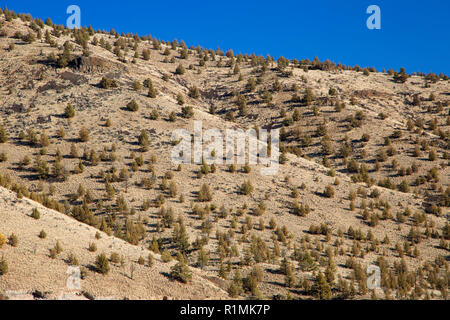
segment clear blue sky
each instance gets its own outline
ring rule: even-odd
[[[328,59],[350,65],[375,66],[378,70],[405,67],[408,72],[420,71],[450,74],[450,0],[340,0],[282,1],[248,0],[206,1],[146,0],[142,1],[108,0],[67,0],[48,1],[26,0],[0,0],[0,6],[41,18],[51,17],[54,23],[65,24],[67,18],[66,9],[68,5],[75,4],[81,8],[81,25],[91,25],[96,29],[114,30],[144,35],[149,34],[163,40],[183,39],[187,45],[199,45],[205,48],[233,49],[235,53],[251,53],[301,59],[318,56],[321,61]],[[381,30],[369,30],[366,26],[366,8],[373,3],[381,8]]]

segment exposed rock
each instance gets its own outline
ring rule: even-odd
[[[92,57],[94,56],[86,57],[82,56],[74,59],[73,64],[74,64],[74,68],[82,72],[89,72],[87,73],[96,72],[106,72],[111,71],[118,68],[123,70],[123,67],[119,67],[119,65],[108,60],[104,59],[100,57]]]
[[[70,81],[71,83],[75,85],[79,85],[87,82],[88,81],[87,78],[82,75],[76,74],[68,71],[66,71],[59,75],[61,79]]]
[[[52,120],[50,115],[46,116],[38,116],[37,118],[37,122],[40,124],[46,123],[50,123]]]
[[[55,90],[57,91],[69,87],[68,85],[64,85],[57,82],[55,81],[57,80],[51,80],[44,85],[38,88],[37,91],[39,93],[46,92],[44,91],[51,90]]]

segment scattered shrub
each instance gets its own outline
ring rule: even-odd
[[[3,275],[7,274],[8,272],[8,264],[6,259],[2,256],[1,260],[0,261],[0,276]]]
[[[75,110],[71,104],[68,104],[65,109],[64,114],[66,118],[73,118],[75,115]]]
[[[182,117],[187,119],[192,118],[194,114],[193,107],[191,106],[184,106],[186,107],[182,107]]]
[[[0,143],[4,143],[7,142],[8,138],[6,131],[3,127],[3,126],[0,125]]]
[[[98,255],[96,259],[95,264],[96,267],[98,272],[102,274],[108,274],[110,270],[110,267],[109,262],[105,254],[103,253],[99,255]]]
[[[103,77],[100,82],[99,86],[102,88],[106,89],[113,88],[117,88],[118,86],[118,84],[116,80],[107,78],[108,77]]]
[[[95,243],[93,242],[91,242],[88,248],[89,251],[91,252],[95,252],[97,251],[97,247]]]
[[[327,185],[324,191],[324,196],[330,198],[334,198],[335,192],[335,190],[333,186],[329,185]]]
[[[128,111],[130,111],[134,112],[138,111],[139,107],[138,103],[137,103],[134,99],[128,103],[126,107]]]
[[[41,219],[40,218],[40,213],[38,209],[37,208],[33,208],[32,212],[31,217],[37,220]]]
[[[84,127],[82,127],[79,132],[79,138],[81,142],[85,142],[89,141],[89,131]]]
[[[192,275],[190,270],[187,264],[183,261],[179,262],[171,268],[170,277],[173,279],[183,283],[187,283],[192,279]]]
[[[0,232],[0,249],[5,245],[7,241],[6,237],[2,234]]]
[[[207,184],[203,184],[200,189],[199,193],[198,194],[198,200],[202,202],[212,201],[212,194],[210,189],[208,185]]]
[[[250,181],[251,180],[247,180],[241,185],[240,189],[240,193],[244,195],[248,195],[252,193],[254,188]]]
[[[185,69],[182,64],[179,64],[176,69],[175,74],[181,75],[185,74]]]
[[[41,230],[39,234],[39,238],[44,239],[48,236],[47,235],[45,231],[43,230]]]
[[[8,243],[12,246],[15,247],[17,247],[19,242],[17,235],[16,236],[13,232],[8,239]]]

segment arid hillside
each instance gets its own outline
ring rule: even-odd
[[[48,209],[37,203],[27,199],[17,199],[16,193],[0,188],[1,219],[2,233],[17,235],[17,245],[8,245],[2,249],[2,255],[8,262],[8,273],[0,277],[0,286],[2,293],[13,299],[30,299],[34,298],[57,299],[160,299],[166,297],[172,299],[225,299],[228,295],[200,272],[194,269],[192,281],[189,286],[170,280],[170,268],[175,262],[163,263],[159,254],[152,254],[153,260],[149,263],[149,253],[146,248],[132,245],[122,240],[104,233],[53,210]],[[109,257],[116,255],[118,260],[110,262],[110,270],[106,276],[96,271],[96,257],[103,253]],[[75,283],[68,287],[67,282],[72,275],[67,267],[76,265],[81,269],[81,287],[77,287]],[[48,248],[54,248],[59,244],[61,250],[54,258]],[[34,219],[31,214],[35,208],[40,212],[40,219]],[[94,243],[96,250],[92,250]],[[44,239],[42,232],[46,234]]]
[[[182,298],[407,299],[447,299],[449,284],[450,197],[449,144],[450,112],[450,82],[446,74],[407,74],[403,71],[344,66],[330,61],[290,60],[188,46],[182,41],[163,41],[152,37],[83,28],[76,31],[6,10],[0,16],[0,184],[3,188],[0,195],[0,233],[6,237],[0,255],[10,268],[0,279],[0,292],[17,289],[47,291],[55,295],[66,278],[65,269],[72,262],[67,255],[73,254],[87,274],[82,287],[95,297],[110,296],[117,298]],[[261,175],[262,164],[175,164],[170,156],[179,142],[172,137],[174,130],[185,129],[193,133],[195,120],[202,121],[203,129],[280,130],[280,165],[276,175]],[[94,262],[103,251],[112,271],[104,276]],[[367,280],[373,279],[369,265],[380,269],[380,287],[373,287]],[[35,202],[41,203],[39,220],[30,218]],[[63,251],[54,255],[56,241],[60,241]],[[124,266],[116,262],[114,253],[125,258]],[[148,254],[154,255],[154,266],[148,266]],[[89,252],[90,243],[97,243],[97,251]],[[41,228],[49,235],[39,240]],[[218,150],[205,155],[217,158]],[[131,266],[135,268],[133,280],[129,275]],[[96,229],[101,233],[100,239],[95,239]]]

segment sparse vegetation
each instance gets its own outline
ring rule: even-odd
[[[37,220],[41,219],[40,218],[40,213],[38,209],[37,208],[33,208],[31,215],[31,217]]]
[[[449,299],[445,283],[450,236],[447,212],[450,205],[448,135],[450,123],[449,78],[444,74],[406,73],[405,69],[378,72],[374,67],[337,64],[330,61],[279,58],[186,46],[185,42],[157,40],[151,36],[99,31],[90,28],[72,29],[42,21],[4,9],[0,19],[0,40],[6,59],[1,60],[0,99],[9,105],[1,110],[0,141],[0,198],[5,235],[0,234],[0,275],[4,264],[12,267],[7,279],[20,269],[48,262],[57,273],[62,264],[82,265],[82,277],[92,277],[86,287],[118,277],[132,284],[137,296],[147,297],[154,291],[140,288],[146,270],[151,273],[157,291],[171,280],[182,282],[186,292],[173,291],[175,296],[204,291],[211,298],[222,298],[222,292],[192,279],[193,273],[207,283],[215,273],[220,279],[214,284],[226,289],[230,297],[245,299]],[[225,132],[231,129],[255,133],[261,141],[253,152],[259,155],[279,153],[279,163],[251,163],[246,141],[234,140],[232,149]],[[223,161],[211,164],[192,152],[216,128],[213,142],[226,142],[222,151],[203,148],[201,156]],[[368,264],[381,267],[381,290],[372,291],[367,288]],[[194,120],[203,120],[203,140],[191,133]],[[266,146],[264,139],[279,128],[280,138],[279,151],[269,138]],[[49,278],[45,270],[34,274],[43,283]],[[187,130],[188,136],[170,136],[176,129]],[[175,153],[188,160],[180,164],[172,162]],[[225,161],[243,153],[246,161]],[[264,175],[266,169],[277,169],[273,175]],[[77,219],[77,223],[67,225],[67,219]],[[92,270],[111,276],[92,275]],[[194,148],[179,148],[190,142]],[[14,56],[14,68],[7,64]]]
[[[114,79],[110,79],[106,77],[103,77],[101,80],[99,85],[100,87],[105,89],[116,88],[118,87],[118,84],[116,80]]]
[[[79,138],[81,142],[85,142],[89,141],[89,131],[84,127],[82,127],[79,132]]]
[[[75,110],[71,104],[68,104],[66,108],[65,109],[64,114],[66,118],[73,118],[75,115]]]
[[[6,259],[2,256],[2,258],[0,260],[0,276],[6,275],[7,274],[9,269],[8,268],[8,263]]]
[[[138,103],[133,99],[133,100],[128,103],[127,106],[126,105],[128,111],[130,111],[134,112],[138,111],[139,107]]]
[[[109,261],[104,253],[98,255],[95,262],[96,267],[98,272],[105,275],[109,273],[110,269]]]
[[[198,194],[198,200],[202,202],[209,201],[213,200],[212,199],[212,194],[210,189],[208,185],[207,184],[203,184],[200,189],[200,190]]]

